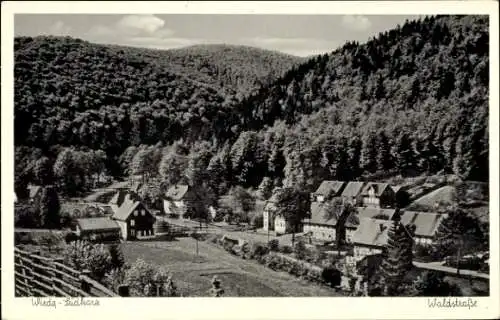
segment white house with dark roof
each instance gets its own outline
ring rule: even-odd
[[[131,192],[125,193],[122,191],[118,191],[116,195],[111,199],[110,204],[113,211],[112,220],[116,221],[121,230],[121,237],[125,240],[130,240],[150,237],[154,236],[153,225],[156,219],[136,194]]]
[[[394,206],[396,201],[395,197],[395,193],[393,189],[386,183],[381,183],[369,182],[363,189],[362,193],[363,201],[363,206],[376,207],[385,208],[389,208]]]
[[[324,180],[313,194],[313,201],[322,203],[340,195],[346,183],[342,181],[330,181]]]
[[[186,212],[188,202],[193,200],[195,195],[193,190],[187,185],[176,185],[169,187],[164,196],[163,203],[164,211],[166,215],[172,215],[177,217],[182,218]]]
[[[311,202],[311,218],[303,220],[303,233],[311,233],[312,238],[323,241],[336,241],[336,232],[338,219],[339,217],[335,215],[329,216],[326,209],[327,205],[325,203],[315,202]]]
[[[37,185],[29,185],[28,188],[28,193],[29,201],[32,202],[36,202],[39,198],[41,194],[42,188],[42,187]]]
[[[438,228],[442,221],[446,218],[446,214],[440,213],[421,212],[411,211],[403,211],[401,215],[401,223],[404,225],[412,224],[416,227],[414,236],[413,237],[415,243],[428,245],[432,244],[436,233]]]
[[[358,227],[352,238],[352,242],[354,246],[354,260],[359,261],[367,256],[372,255],[381,254],[388,241],[388,233],[393,221],[389,220],[383,220],[367,218],[360,218]]]
[[[120,227],[117,222],[113,220],[108,217],[98,217],[94,218],[84,218],[76,220],[76,230],[75,234],[82,240],[89,240],[93,241],[100,240],[116,240],[120,239],[121,231]]]
[[[263,230],[266,231],[275,231],[275,216],[276,206],[275,204],[277,200],[275,195],[274,195],[268,199],[265,203],[263,211]]]

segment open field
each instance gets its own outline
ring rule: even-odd
[[[258,297],[285,296],[291,297],[326,296],[342,296],[333,289],[317,284],[313,284],[283,272],[277,272],[269,269],[251,260],[246,260],[233,256],[221,249],[205,242],[198,242],[200,256],[196,256],[196,240],[189,238],[181,238],[170,242],[165,241],[127,242],[122,244],[122,249],[127,262],[132,262],[139,258],[151,263],[164,266],[170,270],[181,294],[185,296],[207,296],[207,292],[211,286],[211,279],[216,274],[221,280],[226,296]]]

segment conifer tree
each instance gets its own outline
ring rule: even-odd
[[[395,218],[388,232],[388,242],[383,255],[383,261],[381,265],[381,276],[382,278],[384,295],[393,296],[398,296],[404,291],[404,280],[406,273],[412,268],[412,264],[413,252],[412,254],[413,244],[414,226],[405,226]]]

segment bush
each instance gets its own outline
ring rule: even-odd
[[[279,240],[277,239],[273,239],[269,241],[267,247],[268,245],[268,247],[270,251],[275,251],[273,252],[279,251]]]
[[[159,292],[159,296],[169,297],[173,297],[177,296],[177,289],[168,271],[162,267],[159,267],[148,263],[141,259],[139,259],[129,268],[125,270],[124,280],[129,286],[131,296],[136,296],[140,297],[145,296],[149,297],[156,296]]]
[[[258,259],[268,253],[268,248],[262,244],[260,243],[254,243],[251,247],[250,251],[250,255],[252,258],[256,258]]]
[[[339,286],[341,282],[341,272],[335,268],[331,267],[327,267],[322,270],[321,277],[323,281],[324,282],[328,284],[332,287]]]
[[[15,206],[14,219],[14,223],[15,227],[20,228],[40,228],[41,224],[40,217],[38,212],[32,205],[28,205]]]
[[[73,242],[78,240],[78,236],[73,232],[70,232],[66,234],[65,239],[65,241],[68,245],[71,242]]]
[[[91,273],[91,277],[98,281],[102,280],[106,273],[113,269],[113,262],[110,253],[103,244],[94,244],[84,241],[76,241],[66,245],[63,256],[65,257],[65,262],[77,270],[81,271],[84,270],[89,270]]]
[[[307,250],[303,241],[301,240],[299,241],[297,241],[294,246],[293,251],[296,258],[302,260],[306,257],[306,250]]]
[[[15,240],[15,245],[28,244],[36,244],[30,232],[15,232]]]

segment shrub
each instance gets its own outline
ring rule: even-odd
[[[302,260],[306,257],[306,248],[304,243],[301,239],[300,241],[297,241],[294,246],[293,251],[296,258]]]
[[[269,241],[267,247],[268,247],[270,251],[275,251],[273,252],[279,251],[279,240],[277,239],[273,239]]]
[[[328,284],[332,287],[339,286],[341,281],[341,275],[340,271],[335,268],[331,267],[327,267],[322,270],[321,277],[323,281],[324,282]]]
[[[177,289],[169,273],[165,268],[156,266],[148,263],[141,259],[138,259],[130,268],[125,271],[124,280],[129,286],[131,296],[149,296],[147,297],[157,296],[172,297],[177,296]]]
[[[253,243],[250,250],[250,254],[252,258],[259,258],[267,254],[268,252],[268,248],[262,244],[260,243]]]
[[[20,228],[41,228],[41,222],[39,214],[37,210],[32,206],[28,205],[15,206],[14,219],[14,223],[15,227]]]
[[[26,244],[36,244],[30,232],[15,232],[15,245]]]
[[[91,277],[98,281],[101,281],[105,274],[113,269],[112,259],[109,250],[107,250],[103,244],[94,244],[84,241],[76,241],[66,245],[64,251],[65,262],[78,270],[89,270],[91,273]]]
[[[263,227],[263,218],[262,214],[256,214],[252,216],[251,220],[251,224],[253,228],[258,229]]]
[[[66,234],[65,238],[65,242],[68,244],[68,243],[73,242],[78,240],[78,236],[73,232],[70,232]]]

